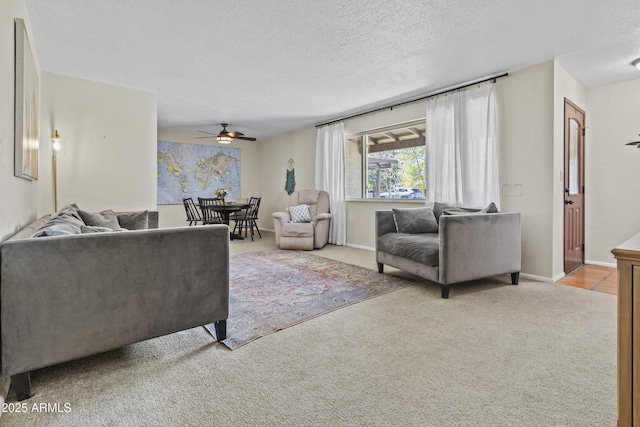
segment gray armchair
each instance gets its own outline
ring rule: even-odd
[[[303,190],[293,192],[289,198],[288,207],[303,205],[308,205],[311,222],[291,222],[291,216],[289,212],[277,212],[273,214],[276,245],[283,249],[310,250],[322,248],[327,245],[331,218],[329,197],[327,192],[318,190]]]

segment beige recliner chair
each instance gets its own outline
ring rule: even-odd
[[[329,197],[327,192],[318,190],[303,190],[293,192],[289,197],[288,212],[273,212],[276,245],[283,249],[310,250],[322,248],[327,245],[331,218]],[[294,208],[303,205],[308,205],[310,222],[292,222],[292,212],[300,209]],[[305,220],[294,216],[293,221]]]

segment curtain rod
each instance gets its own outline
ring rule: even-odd
[[[478,84],[490,81],[495,83],[498,78],[507,77],[509,73],[505,72],[503,74],[464,84],[445,90],[435,93],[423,96],[419,98],[405,101],[391,105],[359,113],[338,119],[333,120],[316,125],[316,128],[335,123],[368,114],[404,105],[416,102],[447,93],[455,91]]]

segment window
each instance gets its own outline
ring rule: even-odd
[[[387,198],[424,199],[426,181],[425,144],[425,120],[420,120],[393,126],[374,130],[361,134],[348,136],[345,145],[346,173],[346,192],[347,198]]]

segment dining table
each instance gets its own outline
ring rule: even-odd
[[[211,208],[220,212],[222,216],[224,223],[229,226],[229,222],[230,214],[234,212],[239,212],[247,209],[250,207],[250,203],[226,202],[224,205],[216,205]],[[244,238],[239,234],[235,234],[232,232],[230,232],[230,240],[243,240]]]

